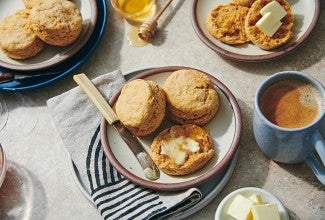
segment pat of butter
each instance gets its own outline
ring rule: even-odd
[[[254,220],[280,220],[280,216],[277,205],[275,204],[263,204],[261,205],[254,205],[251,210],[253,217]]]
[[[272,1],[266,5],[260,10],[260,14],[264,16],[266,13],[271,12],[274,16],[276,19],[281,20],[287,13],[285,9],[276,1]]]
[[[257,27],[264,32],[267,36],[272,37],[282,24],[281,19],[286,16],[287,13],[285,9],[276,1],[272,1],[263,7],[260,11],[261,15],[263,15],[263,16],[256,24]]]
[[[175,163],[179,165],[184,163],[187,155],[187,151],[194,152],[195,152],[199,151],[200,147],[199,148],[199,143],[189,138],[186,138],[182,136],[177,138],[176,138],[161,147],[161,154],[166,155],[174,159]]]
[[[263,202],[262,203],[262,199],[261,195],[257,194],[255,194],[251,195],[248,199],[249,199],[255,203],[253,204],[262,204]]]
[[[245,220],[252,219],[251,209],[254,204],[254,202],[239,194],[237,195],[236,195],[234,199],[230,205],[227,211],[227,215],[228,214],[237,220]]]
[[[265,14],[256,24],[257,27],[264,32],[267,36],[272,37],[282,24],[279,20],[276,19],[271,12],[269,12]]]

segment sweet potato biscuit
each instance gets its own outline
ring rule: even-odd
[[[242,6],[248,7],[252,7],[250,6],[257,0],[233,0],[232,2],[235,4]]]
[[[20,10],[13,14],[5,17],[0,23],[0,47],[4,54],[14,59],[26,59],[34,56],[45,48],[45,43],[39,39],[29,26],[28,23],[28,19],[30,15],[29,10],[25,9],[24,10]]]
[[[263,49],[268,50],[274,49],[285,44],[292,38],[293,34],[292,30],[294,23],[294,15],[292,11],[289,3],[285,0],[277,0],[278,3],[287,11],[287,15],[281,19],[282,24],[281,26],[272,37],[268,36],[255,25],[259,19],[263,16],[260,14],[260,10],[267,4],[274,0],[256,0],[250,8],[245,21],[245,29],[248,36],[251,41],[258,46]]]
[[[116,103],[115,107],[117,115],[121,121],[134,135],[141,136],[149,135],[157,129],[161,123],[165,115],[166,103],[165,98],[165,94],[162,88],[157,85],[154,82],[140,79],[136,79],[124,85],[121,91],[121,93]]]
[[[207,75],[196,70],[188,69],[174,71],[166,80],[163,87],[166,93],[167,111],[167,117],[172,121],[178,124],[190,124],[203,125],[209,122],[216,114],[219,108],[219,98],[213,84]]]
[[[44,3],[48,2],[49,1],[57,1],[55,0],[23,0],[24,6],[28,9],[32,9],[32,8]]]
[[[217,39],[227,44],[233,44],[231,45],[247,43],[249,39],[245,32],[245,27],[244,25],[246,16],[249,8],[238,5],[231,3],[226,5],[222,5],[218,6],[211,11],[208,16],[206,22],[206,26],[210,34]]]
[[[26,8],[28,9],[32,9],[32,8],[44,3],[51,1],[61,1],[59,0],[23,0],[23,2]],[[62,0],[64,1],[66,0]]]
[[[63,0],[54,1],[50,0],[31,8],[30,25],[32,29],[37,35],[41,39],[45,42],[52,45],[63,46],[69,45],[76,40],[79,36],[81,32],[82,28],[82,16],[80,11],[75,4],[69,1]]]
[[[176,125],[161,132],[154,140],[151,146],[151,155],[156,165],[165,173],[169,175],[185,175],[193,173],[204,167],[213,156],[214,152],[213,145],[207,132],[200,127],[195,125],[188,124],[180,126]]]

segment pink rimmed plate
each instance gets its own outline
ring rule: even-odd
[[[196,33],[202,42],[210,48],[222,56],[236,60],[245,61],[262,61],[269,60],[281,57],[291,52],[303,43],[310,35],[316,25],[320,15],[320,0],[288,0],[288,2],[291,6],[295,19],[293,30],[293,38],[288,43],[277,49],[269,51],[262,49],[251,43],[235,46],[226,44],[221,42],[210,35],[205,25],[206,19],[211,10],[219,5],[224,5],[233,1],[229,0],[193,0],[191,15],[192,25]]]
[[[191,175],[181,176],[171,176],[167,175],[162,172],[160,178],[155,181],[151,181],[146,178],[141,167],[132,152],[115,130],[103,119],[101,126],[101,139],[106,156],[112,165],[124,176],[134,183],[144,187],[162,191],[171,191],[182,190],[201,185],[211,179],[224,170],[233,158],[237,149],[239,144],[242,126],[240,109],[234,96],[228,88],[220,81],[211,75],[206,73],[210,78],[214,84],[220,99],[220,108],[216,116],[206,125],[203,128],[209,132],[215,148],[216,154],[205,167]],[[164,82],[171,73],[180,69],[187,69],[190,67],[171,66],[167,67],[154,68],[150,70],[144,71],[135,76],[131,80],[139,78],[153,81],[162,86]],[[173,125],[165,119],[163,123],[152,135],[139,138],[146,151],[150,153],[150,146],[155,136],[164,129]],[[110,104],[113,106],[119,95],[120,91],[110,100]]]

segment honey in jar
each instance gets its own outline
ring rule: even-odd
[[[154,15],[156,8],[155,4],[155,0],[111,0],[112,5],[117,11],[120,15],[129,20],[138,22],[142,22]]]

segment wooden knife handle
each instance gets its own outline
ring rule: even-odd
[[[117,116],[111,107],[99,91],[90,80],[84,73],[82,73],[73,76],[74,81],[77,83],[84,92],[90,99],[99,110],[107,121],[111,125],[117,122],[119,122],[119,120]]]

